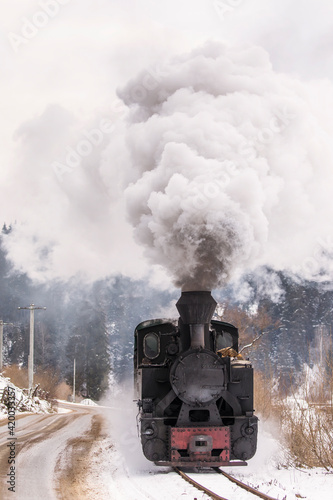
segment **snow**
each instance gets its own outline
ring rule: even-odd
[[[187,499],[208,500],[207,496],[186,482],[169,467],[158,467],[145,459],[142,452],[137,430],[137,408],[133,400],[133,393],[131,387],[125,384],[122,388],[113,392],[96,407],[96,411],[101,411],[107,421],[107,434],[94,447],[91,455],[92,461],[87,474],[87,483],[93,493],[89,496],[89,500],[128,500],[179,500]],[[310,469],[286,468],[281,465],[284,461],[284,451],[280,437],[274,424],[269,421],[260,421],[259,426],[258,449],[255,456],[246,467],[235,467],[223,468],[226,472],[277,500],[325,500],[332,497],[333,481],[333,472],[318,468]],[[189,472],[190,476],[213,491],[231,500],[252,500],[256,497],[214,472],[208,470],[197,472]],[[74,422],[59,442],[59,435],[51,447],[54,451],[48,459],[48,464],[54,463],[58,456],[59,450],[64,448],[64,443],[74,435],[79,435],[89,424],[82,420],[84,426],[79,430]],[[50,448],[50,440],[38,444],[41,460],[48,456]],[[8,380],[0,376],[0,392],[8,385],[13,386]],[[41,408],[39,402],[31,402],[32,413]],[[52,470],[51,465],[47,465],[47,473],[51,485]],[[36,469],[42,465],[36,463],[31,471],[33,477],[36,473]],[[22,453],[21,460],[29,461],[29,456]],[[15,387],[18,401],[22,391]],[[72,411],[67,408],[58,412]],[[75,407],[82,406],[80,405],[69,405]],[[2,412],[3,419],[6,414]]]
[[[76,438],[88,431],[91,424],[91,415],[84,413],[67,425],[54,432],[49,432],[45,438],[38,441],[38,437],[34,442],[27,446],[23,446],[17,458],[16,466],[18,471],[17,490],[13,496],[17,500],[56,500],[60,497],[57,491],[57,466],[55,474],[55,466],[66,461],[66,452],[71,450],[69,444]],[[51,419],[53,424],[60,421],[61,415],[53,415],[48,417]],[[32,423],[36,419],[36,415],[31,415]],[[18,434],[19,439],[18,442],[23,442]],[[28,417],[24,417],[25,424]],[[44,427],[40,427],[41,432]]]
[[[123,500],[130,498],[134,500],[147,500],[194,499],[207,500],[207,496],[187,483],[168,467],[158,467],[146,460],[142,453],[136,426],[136,408],[131,397],[132,393],[126,389],[121,393],[110,395],[109,426],[110,434],[103,442],[99,451],[99,459],[95,461],[90,471],[90,482],[96,481],[97,472],[101,486],[99,499]],[[257,453],[246,467],[234,467],[224,468],[225,471],[244,482],[278,500],[325,500],[332,497],[333,481],[333,471],[328,472],[323,469],[307,469],[285,468],[281,466],[284,451],[275,427],[271,422],[260,422]],[[252,494],[243,490],[222,476],[210,471],[197,473],[191,471],[190,475],[198,482],[206,486],[213,491],[229,499],[246,500],[255,498]]]
[[[71,413],[72,411],[71,409],[67,408],[62,408],[58,407],[57,409],[57,413],[60,414],[67,413]]]
[[[86,399],[82,400],[80,404],[84,405],[93,406],[98,406],[97,403],[96,404],[93,400],[89,399]]]
[[[38,397],[32,397],[28,395],[26,390],[19,388],[12,383],[9,378],[6,378],[0,375],[0,401],[2,401],[3,394],[6,388],[10,388],[14,391],[15,395],[15,414],[26,412],[39,413],[48,413],[53,411],[51,407],[50,403]],[[3,419],[7,417],[7,407],[4,403],[0,402],[0,419]]]
[[[330,475],[323,469],[308,469],[285,468],[280,465],[283,460],[283,449],[274,425],[269,422],[261,424],[259,428],[258,447],[257,453],[253,459],[249,461],[248,466],[244,468],[228,468],[227,472],[244,482],[273,497],[279,500],[295,500],[301,498],[312,500],[330,498],[333,485],[333,470]]]

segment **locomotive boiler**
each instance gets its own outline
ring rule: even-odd
[[[176,306],[180,316],[179,320],[155,319],[142,322],[135,328],[134,373],[140,419],[140,431],[143,453],[147,459],[159,465],[177,466],[210,467],[233,465],[244,465],[255,454],[257,439],[257,418],[254,414],[253,403],[253,368],[248,360],[238,359],[238,329],[229,323],[211,319],[217,304],[209,291],[182,292]]]

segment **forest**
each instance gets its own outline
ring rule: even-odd
[[[132,377],[133,335],[135,326],[143,320],[161,316],[178,317],[174,305],[180,294],[179,289],[157,290],[148,285],[148,281],[135,281],[122,276],[112,276],[93,283],[83,284],[75,278],[68,282],[35,283],[24,273],[13,268],[4,249],[3,242],[12,229],[4,224],[0,239],[0,318],[4,323],[3,363],[5,368],[14,365],[22,369],[27,368],[29,345],[29,311],[17,309],[32,304],[47,310],[35,310],[35,372],[40,373],[51,373],[55,384],[67,383],[71,387],[73,383],[73,363],[76,359],[76,385],[78,393],[99,401],[110,385]],[[264,373],[273,373],[286,388],[306,363],[310,368],[321,360],[331,359],[332,353],[331,313],[333,305],[333,290],[326,284],[298,280],[294,277],[266,269],[262,273],[278,283],[279,293],[273,296],[263,289],[259,273],[246,278],[242,286],[251,291],[245,300],[239,301],[239,291],[232,287],[211,292],[218,302],[217,313],[222,319],[233,323],[239,328],[241,346],[249,345],[259,336],[259,340],[244,351],[250,357],[257,371]]]

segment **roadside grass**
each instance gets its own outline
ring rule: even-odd
[[[38,386],[38,395],[44,399],[51,401],[55,399],[67,399],[70,394],[71,394],[72,390],[61,378],[60,374],[56,371],[50,368],[48,369],[38,369],[34,375],[34,387]],[[4,377],[8,377],[15,386],[22,388],[28,388],[28,369],[24,367],[20,367],[17,363],[4,368],[3,373],[2,371]]]
[[[309,368],[306,364],[301,374],[296,377],[290,377],[287,394],[286,387],[279,384],[279,379],[274,378],[271,374],[256,372],[254,380],[255,408],[261,419],[273,421],[280,431],[280,438],[284,448],[284,452],[280,467],[321,467],[333,474],[333,378],[331,364],[326,363]]]

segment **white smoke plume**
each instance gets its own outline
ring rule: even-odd
[[[333,123],[330,111],[333,100],[332,83],[322,81],[303,83],[292,77],[274,72],[267,53],[259,47],[232,48],[220,43],[210,42],[188,54],[176,58],[152,71],[145,70],[118,92],[130,109],[122,154],[117,150],[126,179],[132,180],[125,193],[129,217],[137,239],[146,248],[146,255],[151,262],[166,267],[175,285],[187,289],[211,289],[224,285],[230,278],[263,265],[295,272],[306,277],[327,279],[332,268],[332,230],[333,158],[331,142]]]
[[[68,279],[75,274],[93,280],[118,273],[140,278],[148,271],[157,284],[168,281],[155,271],[164,269],[176,287],[211,289],[263,266],[290,271],[306,278],[320,280],[330,279],[332,268],[333,239],[332,212],[333,184],[332,119],[333,86],[330,81],[321,80],[306,82],[273,70],[268,54],[264,49],[254,46],[230,46],[217,42],[209,42],[193,51],[166,61],[161,58],[157,67],[146,67],[118,92],[124,104],[102,108],[90,113],[85,123],[65,106],[53,105],[18,129],[13,165],[3,186],[2,213],[13,213],[6,223],[18,221],[12,233],[5,238],[6,247],[15,266],[37,280]],[[141,246],[134,244],[131,227],[126,220],[125,211]],[[113,124],[105,128],[106,118]]]

